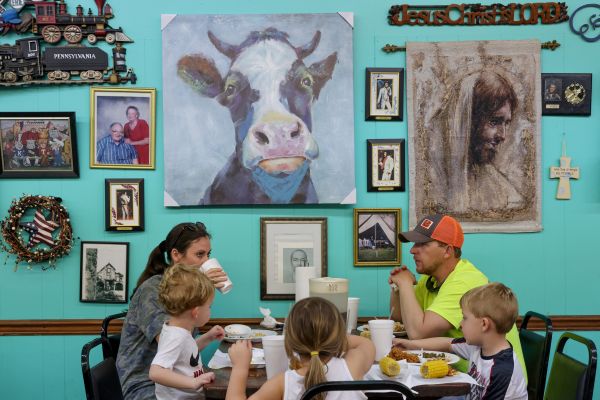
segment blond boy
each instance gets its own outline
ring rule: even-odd
[[[178,264],[167,269],[159,286],[159,300],[170,317],[161,330],[157,353],[151,364],[149,376],[156,384],[155,394],[158,400],[167,399],[195,399],[202,398],[202,385],[214,381],[214,373],[203,371],[200,351],[214,340],[221,340],[225,334],[221,326],[215,326],[197,339],[192,336],[195,329],[207,323],[210,317],[210,307],[214,299],[214,287],[210,280],[196,267],[188,267]]]
[[[452,352],[468,360],[469,364],[468,372],[480,385],[473,385],[467,399],[471,400],[512,399],[528,399],[525,376],[518,359],[506,337],[515,322],[518,315],[518,302],[512,290],[500,283],[489,283],[489,284],[471,289],[462,296],[460,303],[463,315],[461,326],[464,337],[453,339],[444,337],[415,340],[398,339],[394,341],[394,345],[408,349],[424,349],[438,351]]]

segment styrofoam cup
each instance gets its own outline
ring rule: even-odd
[[[212,269],[219,268],[223,269],[219,262],[216,258],[210,258],[200,267],[201,271],[205,273]],[[228,275],[223,287],[217,288],[222,294],[226,294],[233,288],[233,284]]]
[[[280,335],[276,335],[272,336],[264,336],[262,339],[266,369],[267,379],[271,379],[279,373],[286,371],[289,364],[289,361],[285,351],[284,342],[284,336]]]
[[[347,323],[347,332],[350,333],[357,328],[358,308],[359,302],[359,298],[355,297],[349,297],[348,300]]]
[[[390,352],[392,344],[394,321],[387,319],[385,320],[371,320],[368,322],[371,338],[375,346],[376,350],[375,360],[378,361]]]

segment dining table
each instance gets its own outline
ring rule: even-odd
[[[437,384],[421,385],[412,387],[412,390],[418,393],[416,397],[420,399],[437,399],[448,396],[464,396],[470,392],[471,385],[467,383],[435,383]],[[205,385],[205,398],[208,400],[221,400],[225,399],[227,388],[231,374],[231,367],[226,367],[217,369],[205,368],[205,371],[211,371],[215,373],[215,380]],[[258,367],[256,368],[250,368],[247,382],[246,395],[249,396],[254,393],[267,381],[266,372],[265,367]],[[392,392],[366,392],[368,399],[393,398],[399,398],[399,394]],[[225,340],[223,340],[219,346],[219,350],[226,354],[232,343]],[[253,347],[258,348],[262,347],[261,342],[254,342]]]

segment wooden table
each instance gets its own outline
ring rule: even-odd
[[[418,393],[418,399],[436,399],[446,396],[462,396],[468,394],[470,390],[470,385],[466,383],[449,383],[445,384],[423,385],[411,388]],[[215,373],[215,381],[205,386],[205,395],[207,400],[224,400],[231,373],[231,368],[223,368],[212,371]],[[267,380],[265,368],[251,368],[249,374],[247,384],[246,395],[249,396],[258,390]],[[393,398],[398,398],[398,394],[394,393],[367,393],[368,399]],[[231,344],[223,341],[218,349],[226,353]],[[253,347],[261,347],[261,343],[253,343]]]

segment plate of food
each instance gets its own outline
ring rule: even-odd
[[[272,336],[277,335],[277,332],[270,330],[256,329],[252,329],[248,335],[241,336],[237,335],[230,335],[226,333],[224,339],[225,341],[234,342],[238,340],[243,339],[250,340],[254,342],[260,342],[264,336]]]
[[[393,331],[394,335],[401,336],[407,336],[407,334],[403,324],[399,322],[395,321],[394,323],[394,327]],[[357,326],[357,330],[362,333],[363,332],[368,332],[369,328],[368,324]]]
[[[404,360],[409,364],[414,365],[420,365],[425,361],[437,359],[443,359],[449,364],[453,364],[460,361],[460,357],[454,354],[445,352],[422,350],[402,350],[396,347],[392,347],[391,352],[387,355],[397,361]]]

